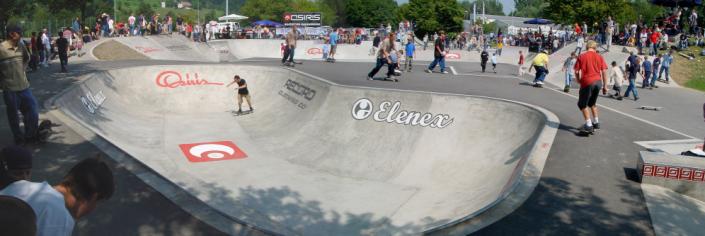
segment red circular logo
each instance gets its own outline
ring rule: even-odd
[[[445,58],[448,59],[459,59],[461,58],[460,54],[456,53],[450,53],[446,54]]]
[[[322,50],[323,49],[317,48],[310,48],[307,50],[307,54],[312,55],[319,55],[323,53]]]

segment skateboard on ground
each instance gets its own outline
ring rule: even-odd
[[[331,63],[335,63],[336,61],[336,59],[332,58],[326,58],[326,60],[324,61]]]
[[[578,129],[578,135],[588,137],[591,135],[594,135],[594,131],[591,132],[580,129]]]
[[[385,77],[379,77],[373,78],[367,77],[367,80],[374,81],[376,80],[387,81],[399,82],[399,80],[396,76],[394,79],[392,79]]]
[[[232,115],[237,116],[247,115],[253,113],[253,110],[246,110],[242,111],[232,110],[231,113]]]
[[[645,110],[649,110],[658,111],[662,109],[662,107],[648,106],[641,106],[640,109]]]
[[[537,84],[533,84],[532,86],[538,88],[543,88],[543,84],[541,84],[535,83]]]
[[[617,100],[623,100],[623,97],[614,95],[615,94],[609,94],[609,97]]]
[[[397,78],[392,79],[388,78],[384,77],[386,78],[383,78],[384,81],[388,81],[399,82],[399,79]]]

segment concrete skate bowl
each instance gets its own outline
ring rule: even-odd
[[[234,65],[193,65],[189,66],[151,66],[106,71],[88,75],[84,82],[62,92],[51,102],[75,129],[89,130],[179,189],[202,201],[209,209],[193,213],[217,212],[232,220],[267,233],[289,235],[402,235],[427,233],[463,226],[461,232],[471,232],[479,227],[468,227],[468,223],[481,217],[484,225],[495,221],[520,205],[535,187],[556,131],[557,120],[552,113],[529,105],[491,98],[358,87],[339,85],[295,71],[282,68]],[[235,114],[235,89],[226,86],[236,73],[246,80],[256,109],[252,114]],[[493,211],[516,195],[523,196],[498,213]],[[179,205],[179,198],[164,192],[163,194]]]

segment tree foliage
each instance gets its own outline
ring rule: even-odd
[[[345,7],[346,17],[347,17],[346,21],[349,26],[360,27],[376,27],[382,24],[393,24],[398,20],[395,13],[398,7],[396,1],[392,0],[347,0]]]
[[[462,30],[462,23],[464,11],[458,2],[454,0],[410,0],[407,6],[402,6],[401,9],[405,18],[416,23],[415,33],[418,37],[422,37],[427,34],[443,30],[447,32],[458,32]]]
[[[544,16],[558,23],[565,24],[572,24],[578,22],[586,22],[590,24],[603,21],[609,16],[618,16],[631,9],[630,3],[626,0],[574,0],[570,1],[560,0],[546,0],[549,4],[545,11]]]
[[[504,16],[505,14],[503,11],[503,4],[497,0],[477,0],[473,1],[464,0],[460,4],[464,10],[471,14],[473,13],[473,4],[476,4],[476,9],[478,15],[482,13],[482,8],[484,3],[485,9],[485,14],[492,15],[499,15]]]
[[[240,14],[250,17],[248,21],[269,20],[282,22],[284,13],[291,12],[321,12],[322,16],[322,23],[325,25],[333,25],[338,18],[334,10],[327,6],[324,1],[318,0],[314,1],[308,0],[247,0],[240,10]]]
[[[546,7],[550,4],[545,0],[514,0],[515,6],[515,10],[509,14],[512,16],[532,18],[539,18],[543,17],[543,12]]]

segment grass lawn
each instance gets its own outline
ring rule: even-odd
[[[674,81],[682,86],[705,92],[705,57],[699,55],[703,48],[699,47],[689,47],[688,51],[683,51],[686,55],[691,53],[695,55],[695,60],[689,60],[678,54],[674,54],[674,63],[671,68],[671,74]]]

